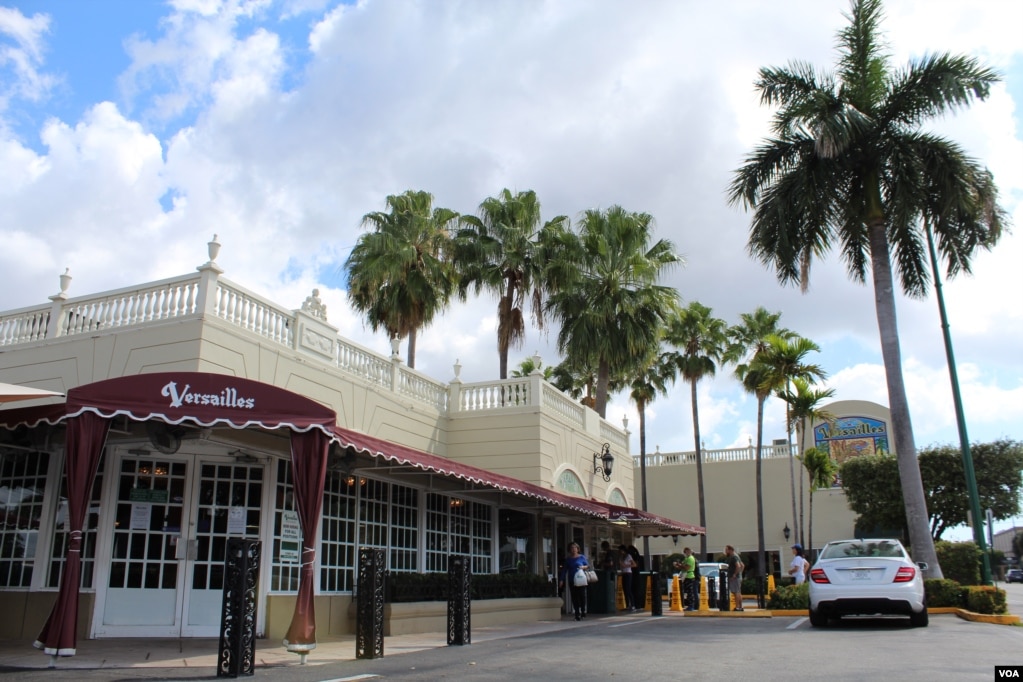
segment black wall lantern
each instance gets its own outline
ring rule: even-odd
[[[784,527],[783,530],[783,534],[786,541],[790,538],[791,531],[786,522]]]
[[[605,481],[609,482],[611,477],[614,460],[613,456],[610,452],[610,443],[604,443],[600,453],[594,453],[593,457],[594,473],[600,473]]]

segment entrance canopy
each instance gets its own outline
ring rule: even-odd
[[[268,429],[287,428],[294,431],[303,432],[317,428],[327,433],[336,421],[336,414],[332,409],[296,393],[267,384],[234,376],[195,372],[166,372],[125,376],[84,385],[68,390],[66,403],[0,411],[0,425],[10,429],[20,425],[33,426],[43,423],[53,424],[89,412],[108,419],[122,415],[136,421],[159,420],[172,424],[191,423],[208,427],[220,424],[240,429],[256,426]]]
[[[705,535],[705,528],[680,522],[634,508],[622,506],[607,504],[608,518],[615,522],[624,522],[639,536]]]

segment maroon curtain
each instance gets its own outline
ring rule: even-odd
[[[292,621],[283,643],[288,650],[301,654],[314,649],[316,645],[315,631],[314,594],[316,547],[317,538],[316,532],[322,508],[329,441],[325,433],[317,428],[303,433],[292,432],[292,472],[294,495],[302,531],[302,552],[298,594]]]
[[[33,645],[50,655],[72,656],[76,653],[82,538],[83,524],[98,465],[109,428],[109,420],[89,412],[85,412],[67,421],[65,453],[65,469],[67,480],[69,544],[61,578],[57,599],[47,621]]]

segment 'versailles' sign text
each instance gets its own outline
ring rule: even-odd
[[[255,406],[255,398],[240,396],[236,388],[226,387],[218,393],[193,393],[189,384],[185,385],[183,389],[179,391],[176,382],[171,381],[161,388],[161,395],[170,398],[170,407],[179,408],[185,405],[195,405],[221,407],[252,410]]]

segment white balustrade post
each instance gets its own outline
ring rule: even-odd
[[[535,352],[532,358],[534,366],[532,371],[529,376],[529,391],[530,393],[528,405],[531,407],[542,407],[542,392],[543,374],[541,368],[541,358],[538,352]]]
[[[221,246],[215,233],[212,240],[207,244],[208,248],[209,261],[197,268],[200,274],[196,303],[196,308],[202,318],[213,317],[216,312],[218,281],[219,277],[224,271],[215,261]]]
[[[64,273],[60,277],[60,292],[54,295],[49,297],[52,303],[46,335],[47,338],[54,338],[62,335],[66,315],[64,308],[64,304],[68,297],[67,291],[70,285],[72,277],[69,273],[69,268],[66,268]]]
[[[449,382],[448,389],[449,394],[448,399],[448,411],[450,417],[452,413],[460,411],[460,395],[462,382],[460,378],[460,372],[462,367],[456,358],[454,366],[454,378]]]

